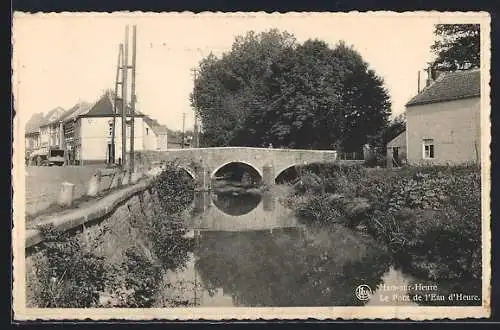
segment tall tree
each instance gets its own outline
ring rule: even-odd
[[[291,34],[273,29],[256,35],[252,30],[244,36],[237,36],[231,50],[218,59],[213,55],[208,56],[200,65],[199,77],[196,82],[191,98],[192,103],[201,117],[204,129],[203,143],[213,146],[219,146],[235,144],[250,145],[255,143],[251,135],[241,134],[244,129],[244,124],[249,112],[262,107],[265,102],[262,98],[265,87],[263,83],[270,72],[270,66],[281,53],[282,49],[289,47],[295,43],[295,39]],[[196,102],[192,99],[196,94]]]
[[[343,65],[345,74],[342,78],[342,90],[340,94],[342,106],[342,133],[339,143],[342,149],[349,152],[362,150],[362,146],[369,142],[368,137],[376,134],[387,126],[389,117],[391,113],[391,103],[388,92],[385,88],[383,79],[370,69],[359,53],[352,48],[347,46],[344,42],[340,42],[334,50],[335,55]]]
[[[230,52],[219,58],[211,56],[202,61],[193,93],[196,97],[196,108],[201,117],[204,132],[202,139],[204,145],[213,146],[239,145],[244,146],[262,146],[270,143],[278,147],[331,149],[340,147],[346,151],[359,151],[370,135],[385,127],[390,113],[390,100],[381,80],[355,50],[341,43],[332,49],[325,42],[318,40],[308,40],[302,44],[297,44],[291,35],[272,30],[258,35],[249,32],[245,37],[238,37]]]
[[[434,32],[436,39],[430,49],[438,56],[431,65],[433,69],[448,71],[465,70],[480,67],[480,24],[436,24]]]

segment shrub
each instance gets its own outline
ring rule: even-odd
[[[163,209],[168,214],[174,214],[182,211],[191,203],[193,199],[194,181],[185,170],[177,166],[176,162],[166,163],[164,170],[157,177],[152,186],[157,195]]]
[[[330,194],[320,194],[322,195],[311,196],[305,199],[300,203],[296,206],[297,214],[301,219],[315,223],[319,223],[321,224],[337,222],[341,221],[341,217],[343,214],[340,201],[333,199]]]
[[[398,171],[383,169],[368,169],[360,167],[344,168],[337,166],[315,165],[314,170],[320,173],[321,181],[318,185],[323,187],[323,191],[343,195],[347,202],[332,205],[327,194],[310,194],[303,202],[295,204],[299,214],[320,223],[341,222],[349,226],[354,226],[360,222],[371,235],[387,244],[396,255],[400,257],[412,271],[432,279],[481,278],[481,189],[480,172],[478,167],[469,165],[455,166],[405,167]],[[346,212],[346,205],[360,197],[365,198],[371,207],[363,207],[363,212]]]
[[[98,306],[100,294],[105,288],[112,276],[113,271],[103,257],[92,252],[93,247],[101,236],[94,237],[90,243],[85,245],[84,241],[74,236],[70,237],[66,234],[63,235],[53,231],[52,228],[42,228],[42,232],[46,238],[44,255],[38,254],[34,262],[35,276],[33,286],[35,288],[34,303],[37,307],[60,308],[85,308]]]

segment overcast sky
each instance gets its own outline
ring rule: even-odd
[[[430,46],[434,40],[433,31],[434,24],[444,21],[443,17],[426,14],[408,16],[400,14],[289,14],[283,15],[247,14],[240,16],[225,14],[211,14],[197,15],[187,14],[130,15],[124,14],[77,15],[73,14],[33,15],[19,16],[14,22],[14,58],[13,65],[15,73],[14,82],[18,88],[19,123],[24,127],[25,122],[36,112],[47,112],[59,106],[69,110],[78,100],[93,102],[108,88],[114,88],[118,47],[124,38],[126,24],[137,24],[137,88],[138,108],[172,129],[182,129],[182,113],[186,111],[186,130],[193,126],[193,114],[188,97],[193,85],[192,69],[200,60],[211,52],[217,55],[229,50],[235,37],[251,30],[258,32],[276,28],[293,33],[299,42],[312,38],[322,39],[333,47],[340,39],[354,47],[385,82],[393,104],[393,113],[398,114],[404,110],[404,105],[417,91],[417,72],[424,69],[427,62],[431,60]],[[426,75],[422,71],[422,82]]]

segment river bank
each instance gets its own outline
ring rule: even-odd
[[[195,184],[184,171],[168,165],[148,189],[130,199],[105,220],[97,224],[83,228],[76,232],[61,232],[49,227],[40,228],[44,239],[26,259],[27,307],[64,307],[77,308],[100,307],[153,307],[162,286],[168,286],[164,276],[170,271],[182,267],[192,246],[193,239],[186,236],[187,230],[184,226],[184,219],[189,212],[193,197],[192,192]],[[184,302],[173,297],[168,301],[164,301],[164,306],[171,307],[182,306]]]
[[[481,280],[481,201],[480,169],[473,166],[439,167],[410,167],[395,171],[388,169],[371,169],[360,167],[342,168],[330,165],[313,164],[304,167],[302,179],[294,188],[294,192],[289,196],[288,203],[303,221],[324,226],[341,225],[368,234],[386,246],[392,253],[393,258],[403,270],[425,281],[442,284],[440,288],[444,292],[451,292],[461,285],[466,286],[468,290],[480,294]]]

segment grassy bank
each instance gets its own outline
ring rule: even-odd
[[[184,172],[173,165],[167,165],[165,171],[161,173],[149,191],[140,196],[133,197],[129,202],[117,209],[111,217],[100,223],[76,233],[60,233],[48,228],[42,228],[46,238],[42,246],[27,259],[27,298],[29,307],[71,307],[75,308],[98,307],[154,307],[169,285],[165,275],[168,271],[182,268],[188,258],[188,253],[192,248],[192,239],[186,237],[186,230],[184,226],[184,216],[193,198],[192,194],[193,182]],[[173,306],[186,305],[188,302],[174,300],[161,302],[165,306]]]
[[[474,166],[459,166],[407,167],[400,170],[380,169],[372,169],[361,167],[348,167],[344,168],[330,165],[312,164],[302,168],[304,173],[301,182],[295,186],[294,193],[290,200],[298,215],[305,221],[327,224],[337,223],[367,232],[390,248],[401,265],[412,274],[433,280],[474,279],[481,279],[481,180],[479,168]]]

